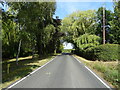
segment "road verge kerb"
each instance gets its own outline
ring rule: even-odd
[[[94,73],[91,69],[84,65],[86,69],[92,73],[98,80],[110,90],[112,90],[110,86],[109,86],[100,78]],[[75,57],[73,56],[75,59],[76,60],[80,63],[81,63],[80,60],[79,60]]]
[[[11,85],[4,90],[9,90],[7,89],[11,88],[22,81],[27,78],[31,75],[39,70],[51,62],[56,58],[57,58],[57,56],[55,57],[51,60],[46,63],[40,67],[33,71],[31,73],[24,77],[19,80]]]

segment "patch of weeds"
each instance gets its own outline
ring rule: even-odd
[[[108,81],[112,83],[113,85],[117,86],[118,84],[118,70],[112,69],[108,69],[104,75],[107,80]]]
[[[97,71],[99,71],[103,73],[105,73],[107,69],[108,68],[103,65],[99,63],[94,63],[93,68],[93,69],[97,69]]]

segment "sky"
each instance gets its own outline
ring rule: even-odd
[[[57,16],[59,16],[60,19],[62,19],[73,12],[80,10],[82,11],[85,10],[98,10],[99,7],[103,6],[103,4],[104,2],[60,2],[57,0],[55,1],[58,1],[56,4],[57,7],[56,10],[54,17],[55,18]],[[113,2],[105,2],[105,5],[106,9],[109,10],[113,11]]]

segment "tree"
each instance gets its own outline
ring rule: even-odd
[[[64,37],[64,41],[70,42],[74,44],[75,47],[77,47],[77,43],[75,42],[74,41],[82,35],[87,34],[95,34],[96,26],[97,28],[96,18],[96,14],[94,10],[89,10],[85,11],[78,11],[73,13],[67,17],[63,19],[61,28],[64,33],[66,33],[66,37]]]
[[[95,11],[93,10],[89,10],[85,11],[78,11],[73,13],[64,19],[62,23],[63,23],[62,28],[63,30],[67,31],[68,34],[72,34],[74,38],[75,37],[80,37],[78,36],[82,35],[86,33],[91,33],[92,35],[95,31],[94,30],[96,29],[95,22],[96,18]]]
[[[110,21],[111,29],[110,33],[111,41],[110,40],[111,43],[120,44],[120,1],[118,0],[119,1],[115,1],[114,4],[114,12],[112,21]]]
[[[17,47],[19,36],[18,37],[19,32],[17,24],[13,21],[13,17],[15,17],[13,15],[8,12],[10,11],[6,12],[3,10],[2,13],[2,49],[3,57],[7,57],[5,58],[9,57],[12,58],[16,56],[17,48]]]
[[[20,24],[22,28],[23,29],[27,32],[33,35],[35,40],[36,40],[36,44],[37,50],[39,55],[44,55],[46,52],[46,50],[45,50],[47,42],[50,42],[45,40],[50,40],[45,38],[50,36],[46,36],[50,34],[46,34],[46,32],[49,33],[49,31],[49,30],[47,29],[45,29],[48,25],[49,27],[51,23],[52,25],[53,20],[52,17],[55,11],[55,2],[36,2],[32,3],[28,2],[23,3],[25,2],[20,2],[18,3],[9,3],[9,4],[13,10],[15,10],[14,14],[15,13],[16,13],[18,21]],[[48,30],[48,31],[47,31],[45,30]]]

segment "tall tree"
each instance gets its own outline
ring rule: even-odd
[[[55,11],[56,5],[55,7],[55,2],[36,2],[32,3],[28,2],[23,3],[25,2],[20,2],[18,3],[9,3],[9,4],[12,8],[13,10],[14,8],[15,12],[17,15],[18,22],[20,23],[22,28],[24,28],[24,30],[30,33],[32,33],[35,38],[36,42],[37,50],[38,50],[38,54],[41,55],[45,53],[46,52],[45,50],[45,46],[47,45],[45,45],[48,39],[46,39],[47,35],[48,35],[50,34],[46,34],[46,33],[46,29],[43,29],[53,22],[52,17]],[[47,28],[48,32],[47,30],[48,33],[49,31]]]
[[[2,48],[3,56],[4,57],[8,58],[7,57],[13,58],[16,54],[17,50],[17,46],[19,37],[18,34],[19,34],[18,25],[14,22],[13,18],[14,20],[14,16],[12,14],[11,15],[9,11],[5,12],[6,11],[2,10],[2,46],[3,50]]]
[[[94,10],[88,10],[86,11],[78,11],[73,13],[67,17],[63,19],[61,28],[63,31],[64,32],[65,32],[67,37],[64,38],[65,41],[73,43],[77,48],[77,43],[75,42],[74,41],[79,37],[84,34],[94,34],[96,29],[96,15]]]
[[[112,21],[110,22],[111,28],[110,37],[111,35],[111,43],[113,43],[120,44],[120,1],[118,0],[114,2],[114,12]]]

